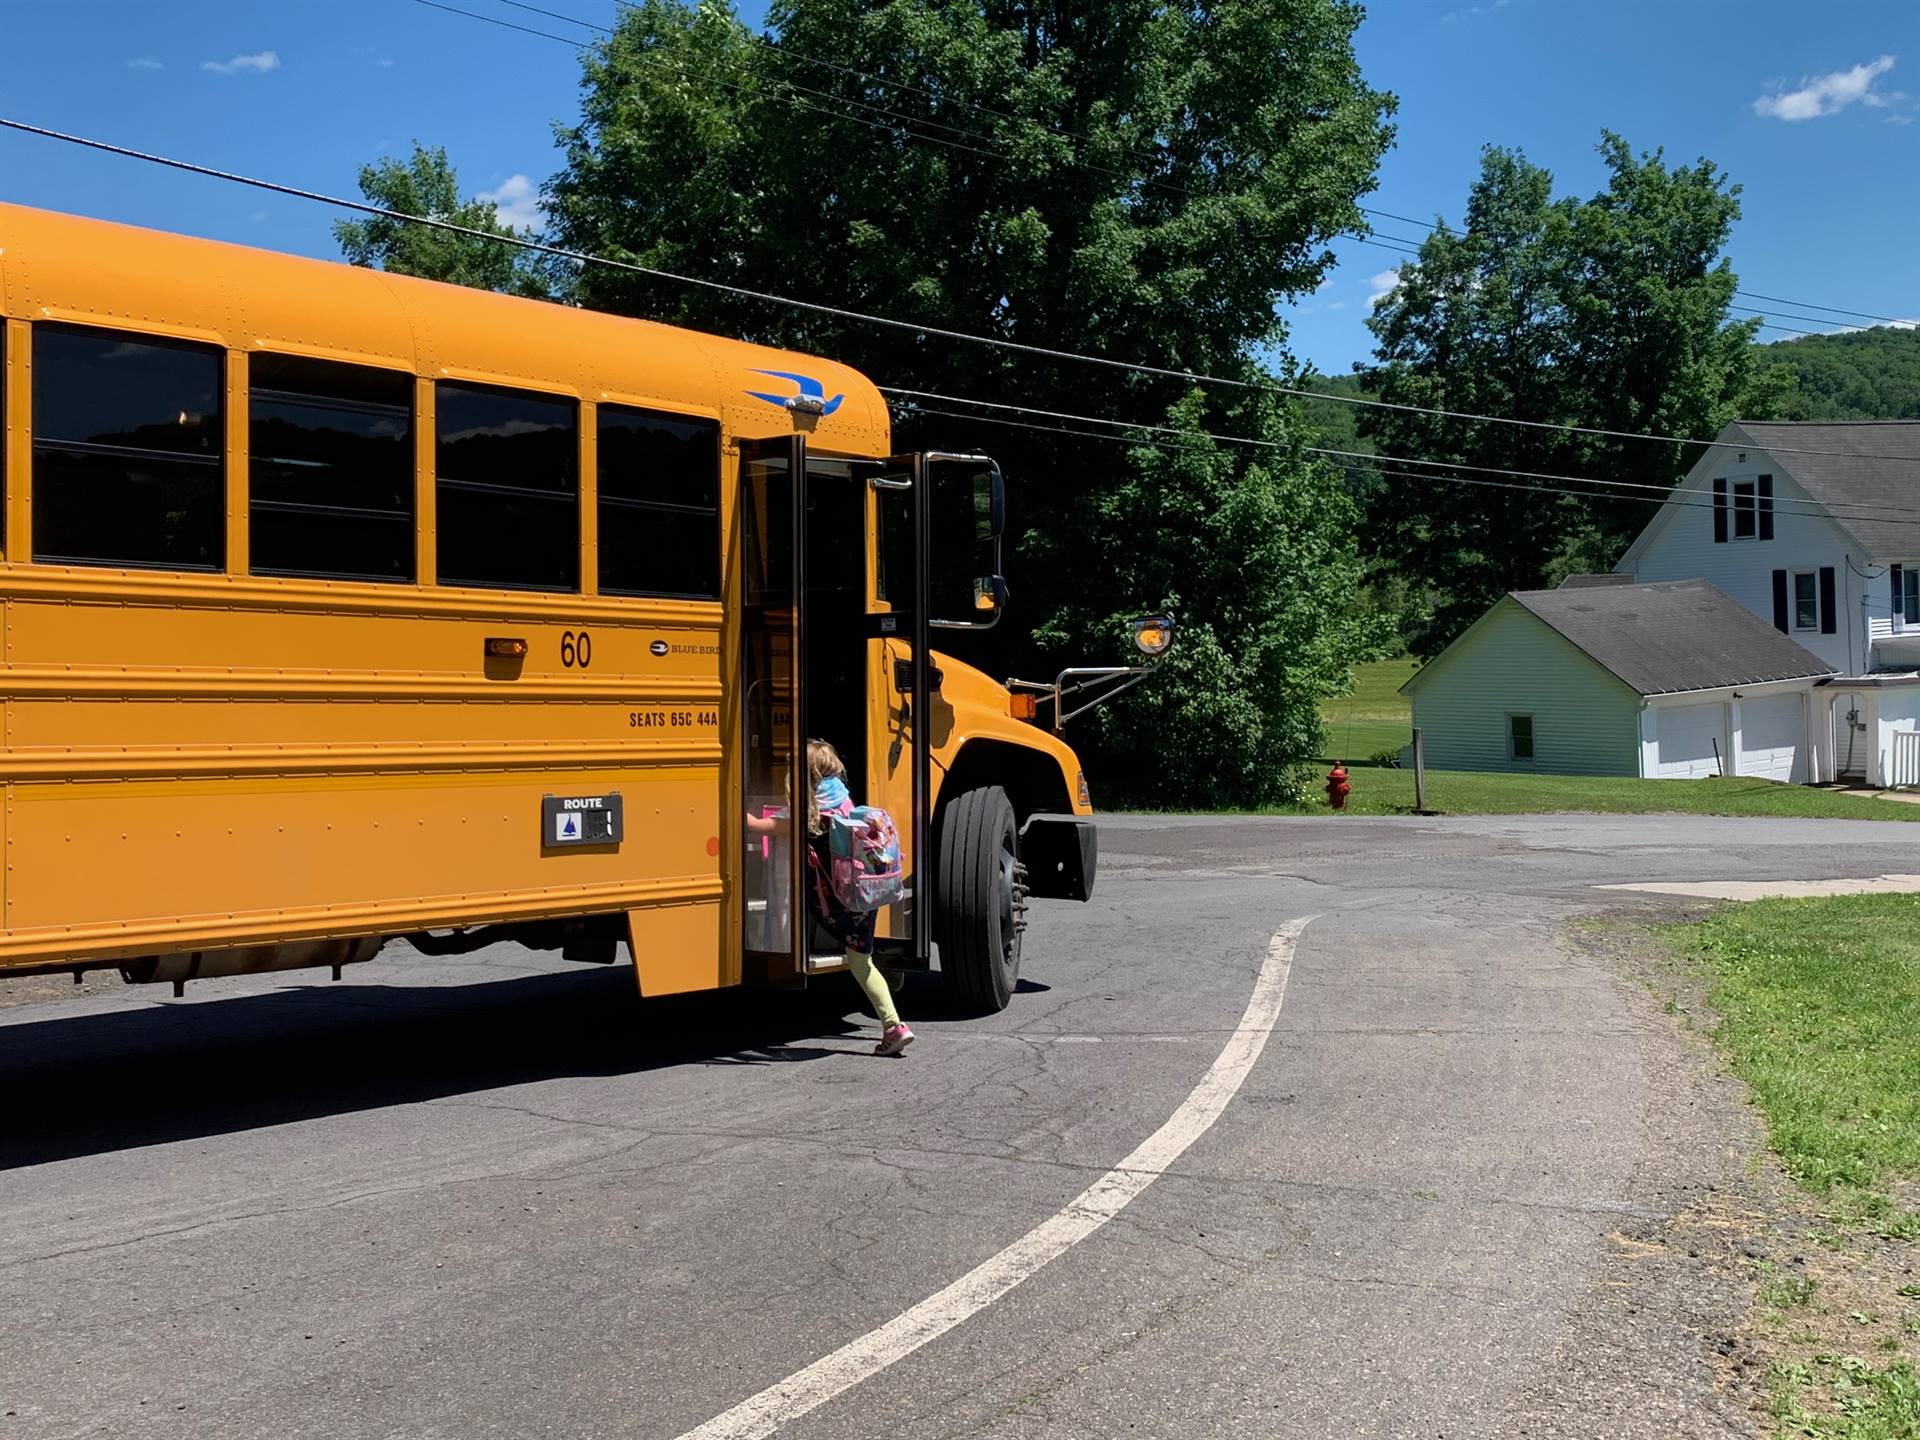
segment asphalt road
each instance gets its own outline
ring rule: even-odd
[[[0,1440],[64,1436],[607,1437],[671,1440],[889,1321],[1048,1220],[1187,1103],[1239,1026],[1276,929],[1307,916],[1272,1039],[1214,1125],[1115,1219],[971,1318],[782,1430],[791,1436],[1290,1436],[1731,1435],[1751,1432],[1739,1400],[1715,1379],[1744,1302],[1736,1278],[1666,1236],[1737,1180],[1756,1133],[1735,1094],[1633,979],[1567,928],[1590,913],[1665,915],[1692,902],[1591,888],[1636,880],[1804,878],[1920,871],[1920,832],[1892,823],[1609,817],[1474,820],[1109,820],[1097,901],[1037,908],[1021,995],[989,1021],[944,1016],[936,984],[915,984],[904,1006],[923,1037],[903,1061],[878,1060],[849,988],[637,1004],[626,968],[573,967],[505,947],[456,960],[387,956],[330,985],[323,974],[79,994],[0,1010]]]

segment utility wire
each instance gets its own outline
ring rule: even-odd
[[[1013,157],[996,138],[925,116],[913,115],[868,101],[786,81],[779,82],[796,95],[775,94],[759,86],[705,75],[728,88],[788,103],[811,112],[887,130],[894,127],[829,107],[847,105],[908,127],[917,126],[964,138],[955,140],[908,131],[911,137],[993,159],[1008,161]],[[789,51],[766,36],[755,35],[753,42],[785,59],[805,62],[873,84],[911,91],[943,103],[1015,123],[1038,125],[1050,133],[1085,144],[1091,137],[1036,117],[1025,117],[976,102],[943,97],[927,87],[874,76],[850,66]],[[582,49],[592,48],[591,44],[436,0],[412,0],[424,7]],[[1168,180],[1135,174],[1079,158],[1080,168],[1197,199],[1216,198]],[[523,0],[495,0],[499,4],[566,23],[611,38],[618,32],[609,27]],[[1348,236],[1359,243],[1419,258],[1422,240],[1375,231]],[[1893,323],[1904,323],[1895,318],[1738,291],[1736,295]],[[1442,224],[1356,204],[1361,213],[1435,231]],[[637,62],[694,78],[689,68],[660,56],[633,55]],[[1797,335],[1818,336],[1835,332],[1797,329],[1791,325],[1769,324],[1767,328]],[[1133,159],[1157,161],[1152,152],[1132,151]],[[1733,309],[1764,316],[1767,312],[1737,305]],[[1785,318],[1817,324],[1811,317],[1790,315]],[[795,95],[829,102],[825,105],[798,99]]]
[[[928,87],[869,74],[854,67],[786,49],[765,35],[754,35],[754,42],[788,60],[810,64],[872,84],[912,92],[943,103],[1014,123],[1035,124],[1059,136],[1085,144],[1091,142],[1088,135],[1037,117],[1022,116],[978,102],[942,96]],[[867,109],[907,123],[933,127],[988,144],[997,144],[992,137],[924,117],[912,116],[849,97],[783,82],[801,93]],[[1915,323],[1912,319],[1815,304],[1739,289],[1734,292],[1747,298],[1899,325]],[[564,22],[607,37],[616,33],[613,28],[521,0],[495,0],[501,5]],[[517,25],[432,0],[414,2],[586,49],[582,42]],[[1363,205],[1355,205],[1361,213],[1433,231],[1442,228],[1444,221],[1431,221]],[[1374,238],[1354,237],[1387,249],[1386,241],[1418,248],[1422,242],[1414,238],[1374,233]],[[1142,184],[1172,189],[1196,199],[1205,197],[1174,182],[1138,176]],[[1130,173],[1082,161],[1083,167],[1132,180]],[[1135,160],[1154,160],[1153,151],[1129,151]],[[1777,325],[1769,327],[1799,334],[1824,334],[1833,332],[1800,331]],[[1808,317],[1788,316],[1814,323]]]
[[[1393,471],[1351,461],[1331,461],[1334,467],[1351,473],[1372,474],[1383,479],[1432,484],[1450,484],[1538,494],[1560,497],[1615,499],[1629,502],[1711,510],[1717,507],[1710,502],[1689,500],[1669,492],[1666,498],[1638,495],[1599,495],[1513,481],[1492,480],[1469,476]],[[1101,440],[1128,445],[1143,445],[1171,452],[1204,449],[1203,445],[1077,429],[916,405],[911,410],[912,415],[929,415],[1061,435]],[[1881,523],[1920,528],[1920,517]]]
[[[884,395],[904,397],[917,403],[928,400],[1056,420],[1137,430],[1181,437],[1187,436],[1251,447],[1365,461],[1372,465],[1389,464],[1442,467],[1519,479],[1554,481],[1671,496],[1676,492],[1673,486],[1562,473],[1534,471],[1401,455],[1306,445],[1296,446],[1263,438],[1182,429],[1172,426],[1105,418],[893,386],[877,386]],[[1914,519],[1912,508],[1866,502],[1836,502],[1831,505],[1788,497],[1775,497],[1776,514],[1809,516],[1832,515],[1842,519]],[[1640,498],[1602,490],[1569,492],[1601,498]],[[1786,509],[1790,505],[1803,505],[1807,509]]]
[[[1719,449],[1754,449],[1752,442],[1711,440],[1482,414],[1402,403],[1143,363],[951,329],[777,294],[544,243],[516,234],[502,234],[228,171],[0,116],[0,127],[274,193],[498,243],[582,265],[593,265],[847,320],[1043,358],[1204,385],[1368,408],[1558,433]],[[1913,457],[1769,445],[1769,453],[1912,462]]]

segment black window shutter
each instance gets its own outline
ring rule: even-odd
[[[1836,572],[1834,567],[1819,567],[1820,631],[1824,634],[1837,634],[1837,620],[1835,600],[1836,588]]]
[[[1713,482],[1713,543],[1726,543],[1728,539],[1727,483],[1724,478],[1716,478]]]
[[[1773,479],[1770,474],[1757,477],[1758,539],[1764,541],[1772,540],[1774,536]]]
[[[1890,594],[1891,600],[1890,613],[1896,620],[1904,617],[1903,567],[1896,562],[1889,566]]]
[[[1787,634],[1790,630],[1788,606],[1788,575],[1785,569],[1774,569],[1772,575],[1773,620],[1776,629]]]

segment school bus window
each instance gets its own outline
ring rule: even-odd
[[[579,552],[577,408],[572,400],[489,387],[443,383],[436,388],[437,569],[440,583],[569,592],[579,589]]]
[[[42,324],[34,329],[32,382],[33,550],[36,561],[215,571],[224,565],[223,356],[213,348],[91,329]]]
[[[718,485],[719,433],[715,423],[671,417],[605,404],[598,409],[599,583],[602,593],[713,599],[720,594]]]
[[[411,376],[398,372],[261,352],[248,362],[251,568],[260,573],[346,579],[404,581],[413,578],[413,429]]]

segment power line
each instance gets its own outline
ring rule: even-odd
[[[1906,318],[1878,315],[1873,313],[1815,304],[1808,302],[1787,300],[1750,291],[1737,289],[1734,293],[1752,299],[1756,299],[1776,304],[1792,305],[1800,309],[1809,309],[1873,320],[1896,325],[1913,325],[1917,322],[1911,317]]]
[[[1675,486],[1553,472],[1541,472],[1463,462],[1307,445],[1294,446],[1285,442],[1207,431],[1191,431],[1172,426],[1106,418],[885,385],[876,387],[885,395],[906,397],[916,403],[927,400],[1057,420],[1153,432],[1176,436],[1197,435],[1203,439],[1265,449],[1358,460],[1377,468],[1380,463],[1441,467],[1518,479],[1553,481],[1674,496]],[[1778,496],[1774,502],[1778,514],[1812,516],[1835,515],[1843,519],[1914,518],[1911,508],[1858,502],[1836,502],[1830,505]],[[1601,498],[1640,498],[1602,490],[1567,492]],[[1804,505],[1807,509],[1786,509],[1790,505]]]
[[[1716,508],[1711,502],[1690,500],[1670,492],[1666,497],[1594,494],[1512,481],[1491,480],[1470,476],[1400,472],[1354,462],[1331,461],[1335,468],[1351,473],[1372,474],[1384,479],[1432,484],[1450,484],[1571,498],[1615,499],[1628,502],[1712,510]],[[915,405],[913,413],[968,421],[1131,445],[1144,445],[1170,452],[1191,451],[1206,448],[1201,445],[1091,431]],[[1882,523],[1920,528],[1920,519],[1910,518]],[[1197,432],[1204,439],[1208,432]]]
[[[787,103],[810,112],[890,131],[893,126],[829,107],[847,105],[908,127],[939,130],[962,140],[908,131],[909,137],[1004,162],[1014,158],[996,138],[928,117],[914,115],[853,97],[785,81],[777,82],[800,95],[828,102],[827,106],[772,92],[756,85],[707,76],[727,88]],[[766,36],[752,36],[753,42],[785,59],[809,62],[868,83],[911,91],[948,104],[1015,123],[1036,124],[1061,137],[1088,144],[1090,137],[1035,117],[1024,117],[975,102],[943,98],[929,88],[874,76],[853,67],[789,51]],[[584,50],[591,44],[437,0],[412,0],[431,9]],[[1167,180],[1131,173],[1080,158],[1076,160],[1081,168],[1150,187],[1166,189],[1193,199],[1214,198]],[[495,0],[499,4],[566,23],[612,39],[619,32],[606,26],[523,0]],[[1420,259],[1422,240],[1375,231],[1349,236],[1357,243]],[[1441,224],[1357,204],[1360,213],[1434,230]],[[695,72],[662,56],[632,55],[636,62],[691,78]],[[1791,325],[1769,324],[1765,328],[1812,337],[1833,332],[1797,329]],[[1808,304],[1803,307],[1859,316],[1866,313]],[[1801,303],[1736,291],[1740,294],[1791,305]],[[1764,316],[1767,312],[1736,305],[1730,308]],[[1152,159],[1151,152],[1132,151],[1135,159]],[[1809,316],[1786,316],[1817,325]],[[745,67],[734,65],[739,74],[752,74]]]
[[[756,85],[724,79],[709,73],[699,74],[661,56],[633,55],[634,61],[652,68],[667,70],[684,78],[708,81],[749,95],[758,95],[826,116],[892,132],[894,126],[830,108],[794,96],[774,94]],[[578,51],[592,48],[590,43],[456,6],[440,0],[412,0],[423,7],[566,45]],[[984,138],[937,121],[929,120],[782,81],[792,90],[857,107],[908,124],[918,124],[980,139]],[[931,134],[913,137],[998,160],[1009,158],[1003,150],[989,150]]]
[[[1566,434],[1726,449],[1754,449],[1750,442],[1712,440],[1481,414],[1376,399],[1155,365],[962,331],[767,292],[541,242],[520,235],[497,233],[207,166],[0,116],[0,127],[274,193],[503,244],[581,265],[594,265],[847,320],[1053,360],[1070,362],[1179,381],[1375,409]],[[1853,459],[1884,459],[1911,463],[1913,458],[1769,445],[1769,453],[1813,455]]]
[[[791,51],[764,35],[754,35],[754,42],[785,59],[815,65],[868,83],[920,94],[942,103],[1016,123],[1037,125],[1056,135],[1085,145],[1092,137],[1044,119],[1019,115],[977,102],[942,96],[928,87],[876,76],[847,65]],[[852,105],[911,124],[934,127],[987,144],[998,144],[992,137],[924,117],[910,115],[847,96],[796,85],[782,81],[798,92],[839,103]],[[1792,300],[1736,288],[1736,294],[1753,299],[1899,325],[1915,323],[1910,319]],[[554,40],[580,48],[586,48],[583,43],[442,3],[438,0],[414,0],[432,8]],[[495,0],[500,4],[574,25],[585,30],[612,37],[615,29],[522,0]],[[1208,198],[1173,181],[1135,175],[1083,160],[1082,167],[1131,181],[1138,178],[1141,184],[1170,189],[1193,198]],[[1444,221],[1431,221],[1356,203],[1355,209],[1368,216],[1413,225],[1431,232],[1444,227]],[[1414,247],[1414,254],[1423,242],[1409,237],[1375,233],[1371,236],[1355,236],[1360,242],[1390,249],[1396,244]],[[1768,327],[1798,334],[1823,334],[1831,332],[1798,331],[1789,326],[1775,325]],[[1155,159],[1151,151],[1129,150],[1134,159]],[[936,143],[945,143],[932,136],[921,136]],[[1788,316],[1814,323],[1808,317]],[[685,75],[686,71],[679,66],[671,66]],[[1011,158],[1001,151],[997,158]],[[657,57],[638,57],[652,61]],[[1746,310],[1750,307],[1731,307]]]

